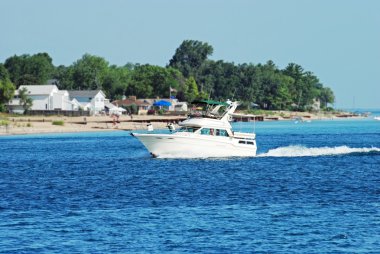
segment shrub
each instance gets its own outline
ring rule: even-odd
[[[9,125],[9,121],[5,120],[0,120],[0,126],[8,126]]]
[[[158,115],[162,115],[166,112],[165,111],[164,109],[160,109],[157,111]]]
[[[56,125],[63,126],[64,125],[64,121],[62,120],[54,120],[56,121],[52,121],[52,125]]]
[[[155,113],[156,113],[154,109],[149,109],[147,112],[148,115],[155,115]]]

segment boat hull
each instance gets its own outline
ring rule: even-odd
[[[255,141],[253,145],[242,145],[238,143],[238,140],[230,137],[211,137],[200,135],[196,136],[192,135],[188,135],[158,134],[139,134],[133,133],[132,135],[139,139],[140,141],[154,157],[165,158],[197,158],[220,157],[254,157],[257,149]]]

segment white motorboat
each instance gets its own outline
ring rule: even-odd
[[[374,116],[374,120],[376,120],[380,121],[380,116],[376,116],[375,118]]]
[[[210,101],[204,101],[210,107],[204,114],[191,116],[187,119],[179,123],[180,129],[169,134],[152,134],[132,133],[130,134],[140,140],[142,144],[146,147],[153,157],[168,158],[182,158],[186,157],[193,158],[220,157],[243,157],[255,156],[257,150],[255,133],[234,132],[230,123],[231,115],[235,110],[239,102],[222,103]],[[218,114],[224,106],[225,110]]]

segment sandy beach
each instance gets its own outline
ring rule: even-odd
[[[9,124],[6,126],[0,126],[0,135],[16,135],[27,134],[50,133],[86,132],[110,131],[121,130],[142,130],[147,129],[147,124],[150,122],[155,129],[165,128],[168,122],[176,122],[184,119],[187,117],[169,116],[134,116],[132,117],[125,115],[119,117],[118,121],[114,121],[113,117],[107,116],[73,117],[55,116],[48,117],[40,116],[30,116],[10,117],[6,118]],[[63,121],[63,125],[53,125],[53,121]]]
[[[98,116],[76,117],[52,116],[2,116],[3,119],[7,119],[8,125],[4,125],[0,126],[0,136],[9,135],[37,134],[40,133],[59,133],[82,132],[91,132],[108,131],[123,130],[127,131],[132,130],[147,130],[147,123],[151,123],[155,129],[159,129],[166,128],[168,122],[178,122],[187,118],[184,116],[161,116],[133,115],[132,118],[127,115],[121,115],[116,123],[111,116]],[[302,112],[295,112],[279,111],[274,114],[262,116],[265,121],[272,121],[277,120],[281,121],[286,120],[291,120],[295,118],[307,121],[339,119],[351,117],[353,116],[349,115],[323,114],[314,114]],[[53,121],[63,121],[64,125],[53,125]]]

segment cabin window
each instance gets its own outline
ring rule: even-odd
[[[228,137],[229,136],[226,130],[222,129],[218,130],[217,131],[217,135],[219,136],[223,136]]]
[[[241,140],[237,143],[241,144],[254,145],[254,142],[251,141],[247,141]]]
[[[202,128],[201,131],[201,135],[211,135],[227,137],[229,136],[226,130],[224,129],[220,129],[206,128]]]
[[[201,135],[210,135],[210,129],[208,128],[202,128],[201,131]]]

